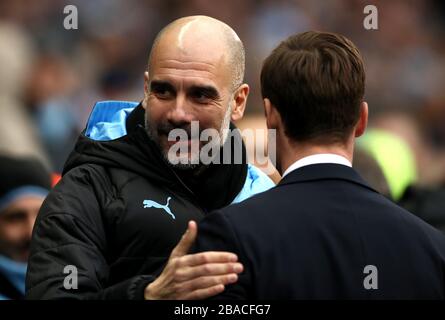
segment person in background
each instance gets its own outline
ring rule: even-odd
[[[9,299],[23,299],[25,292],[25,279],[28,259],[30,251],[30,243],[34,224],[39,210],[51,186],[51,174],[41,162],[32,157],[18,157],[7,155],[0,155],[0,300]]]
[[[439,230],[445,231],[445,215],[443,209],[445,202],[445,180],[429,184],[419,183],[419,169],[423,164],[408,141],[416,141],[411,137],[416,137],[415,133],[401,135],[390,132],[387,128],[374,128],[366,133],[358,142],[354,158],[354,166],[357,170],[370,185],[384,195]],[[385,119],[390,125],[396,120]],[[406,124],[404,132],[411,132]]]
[[[411,185],[407,187],[402,197],[398,202],[399,205],[413,213],[434,227],[445,233],[445,213],[443,208],[445,207],[445,179],[442,183],[434,186]]]
[[[398,202],[409,185],[413,184],[417,181],[418,173],[416,159],[415,155],[409,144],[402,138],[398,135],[382,129],[373,128],[368,130],[364,135],[357,140],[357,146],[375,160],[383,173],[389,188],[389,198],[394,201]]]
[[[389,199],[391,199],[391,195],[388,183],[386,178],[381,167],[376,159],[365,149],[358,146],[354,149],[353,160],[354,158],[353,167],[370,186]]]

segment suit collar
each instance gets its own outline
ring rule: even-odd
[[[323,153],[319,154],[313,154],[302,158],[296,161],[288,167],[282,176],[284,178],[288,174],[293,171],[301,167],[313,164],[328,163],[334,163],[346,165],[352,168],[352,165],[348,159],[343,156],[337,154],[327,153]]]
[[[320,164],[314,164],[301,167],[293,171],[288,174],[279,182],[278,186],[284,185],[303,182],[321,180],[329,180],[333,179],[350,181],[351,182],[358,184],[375,192],[378,192],[369,186],[353,168],[340,164],[326,163]]]

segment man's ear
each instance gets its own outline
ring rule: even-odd
[[[278,129],[281,118],[276,108],[271,102],[268,98],[264,98],[263,101],[266,120],[266,122],[268,129]]]
[[[355,137],[360,137],[365,131],[367,126],[368,120],[368,105],[367,103],[363,101],[360,106],[360,116],[355,128]]]
[[[148,99],[149,91],[149,74],[147,70],[145,73],[144,71],[144,99],[142,104],[145,109],[146,107],[146,103]]]
[[[235,121],[240,120],[243,116],[246,106],[246,104],[248,96],[250,89],[248,85],[246,84],[242,84],[236,91],[234,97],[234,106],[232,110],[231,117],[231,121]]]

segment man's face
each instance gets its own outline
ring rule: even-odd
[[[189,151],[186,155],[181,154],[181,158],[186,158],[190,164],[185,165],[178,165],[178,167],[187,169],[197,167],[190,163],[199,156],[199,151],[192,152],[191,144],[193,140],[199,146],[199,150],[208,142],[199,142],[199,136],[192,136],[191,124],[193,120],[199,122],[199,134],[206,129],[214,129],[219,132],[220,140],[216,142],[220,145],[224,142],[223,130],[229,128],[231,116],[231,109],[234,103],[234,96],[229,68],[223,50],[209,52],[208,48],[196,46],[191,50],[184,51],[173,45],[167,46],[160,42],[152,57],[149,76],[146,73],[144,106],[146,110],[146,125],[148,134],[158,143],[164,156],[168,159],[167,155],[170,148],[177,143],[186,143]],[[182,129],[187,132],[189,140],[185,142],[168,141],[168,135],[172,129]]]
[[[4,255],[15,261],[24,262],[28,259],[33,226],[39,210],[44,200],[42,197],[30,196],[22,197],[14,201],[0,212],[0,254]]]

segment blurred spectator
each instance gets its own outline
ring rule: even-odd
[[[31,118],[24,107],[21,100],[27,75],[33,62],[33,49],[30,41],[24,32],[18,26],[2,23],[0,21],[0,68],[1,72],[0,83],[0,151],[3,152],[34,155],[44,160],[45,158],[38,139],[36,139],[36,128]]]
[[[377,162],[381,168],[388,183],[389,187],[390,195],[393,200],[398,201],[408,186],[415,182],[417,178],[417,170],[415,158],[408,144],[403,140],[397,136],[389,132],[375,129],[369,129],[364,136],[357,140],[358,146],[370,154]]]
[[[39,210],[51,186],[51,175],[44,165],[34,158],[28,158],[0,155],[0,299],[23,299],[25,291],[26,264],[29,254],[32,229]]]
[[[445,182],[436,187],[430,187],[412,186],[408,187],[404,194],[399,202],[399,204],[419,217],[431,225],[445,232],[445,215],[444,211],[445,203]]]
[[[78,134],[77,120],[78,114],[72,100],[72,95],[78,85],[76,76],[65,57],[54,54],[42,54],[35,62],[30,71],[28,80],[24,97],[29,114],[31,115],[38,130],[38,136],[51,162],[52,167],[60,173],[64,163],[69,152],[72,148],[75,140]]]
[[[400,111],[391,111],[383,112],[374,117],[370,126],[381,131],[390,134],[403,143],[409,149],[414,161],[417,173],[416,183],[427,184],[435,184],[440,181],[443,176],[445,167],[440,163],[439,159],[435,154],[434,148],[424,132],[419,125],[419,121],[414,114]],[[389,151],[396,162],[399,158],[399,154],[393,151]]]
[[[353,162],[353,167],[370,186],[386,197],[391,199],[391,195],[388,183],[380,165],[370,153],[364,149],[357,146],[354,151]]]
[[[370,129],[363,138],[358,140],[358,146],[355,152],[353,165],[370,185],[383,194],[431,225],[445,232],[445,214],[443,209],[445,205],[445,180],[438,184],[427,185],[418,183],[418,169],[425,170],[424,165],[419,167],[419,163],[428,163],[428,150],[424,145],[419,147],[420,141],[412,124],[407,126],[409,122],[402,116],[395,118],[390,114],[376,122],[380,127],[379,129]],[[417,146],[414,153],[412,146]],[[431,171],[435,168],[427,168]]]
[[[299,0],[227,0],[220,2],[205,0],[100,0],[96,1],[74,0],[42,0],[38,1],[17,0],[13,1],[0,1],[0,67],[2,71],[0,82],[0,149],[43,155],[42,148],[48,153],[53,167],[60,171],[68,153],[96,101],[109,99],[138,101],[142,98],[141,85],[143,78],[141,71],[146,67],[148,50],[154,37],[154,30],[183,15],[206,14],[222,20],[235,28],[246,45],[246,79],[251,88],[245,119],[261,117],[263,112],[258,79],[262,61],[271,48],[287,35],[310,29],[340,32],[355,42],[363,54],[367,71],[366,99],[369,103],[371,122],[381,114],[398,111],[384,129],[399,127],[408,123],[401,116],[406,115],[420,122],[423,138],[420,144],[407,141],[417,162],[418,182],[422,185],[436,183],[445,175],[445,148],[445,96],[442,89],[445,78],[444,5],[442,1],[407,0],[375,1],[345,0],[315,1]],[[363,28],[364,8],[369,3],[378,7],[379,30],[369,31]],[[78,30],[66,30],[63,26],[63,7],[69,4],[77,6],[79,19]]]

